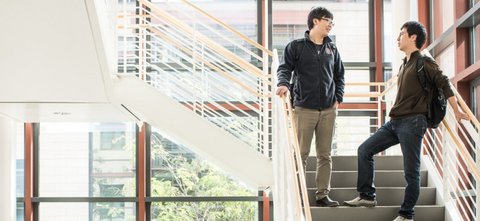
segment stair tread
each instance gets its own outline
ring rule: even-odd
[[[333,187],[329,189],[332,190],[339,190],[337,191],[344,190],[356,190],[356,187]],[[405,187],[375,187],[377,191],[378,190],[384,190],[388,189],[401,190],[405,189]],[[436,187],[429,187],[425,186],[427,187],[420,187],[421,191],[423,189],[436,189]],[[307,190],[316,190],[316,188],[310,187],[308,187]]]
[[[392,220],[398,215],[399,205],[394,206],[378,206],[369,208],[363,207],[353,207],[341,206],[333,208],[319,207],[311,207],[312,220],[319,221],[330,220],[340,221],[363,220]],[[444,217],[445,207],[438,205],[417,205],[415,208],[415,212],[416,214],[414,220],[417,221],[443,221]]]
[[[375,164],[375,169],[396,169],[400,170],[403,169],[403,155],[389,155],[387,156],[374,156]],[[332,170],[336,171],[337,170],[357,170],[357,156],[332,156]],[[307,171],[315,170],[315,165],[316,159],[314,156],[310,156],[307,160]]]
[[[314,209],[320,209],[331,210],[344,208],[361,209],[373,209],[392,208],[398,208],[401,206],[399,205],[378,205],[374,207],[358,207],[342,206],[341,204],[341,206],[330,208],[332,207],[324,207],[312,206],[309,208]],[[440,205],[416,205],[415,208],[443,208],[446,206]]]
[[[405,187],[380,187],[376,189],[377,195],[377,202],[379,206],[399,205],[403,202]],[[351,200],[358,196],[357,189],[352,187],[350,188],[331,188],[329,195],[331,199],[338,201],[341,203],[348,200]],[[417,205],[432,205],[436,203],[436,187],[421,187]],[[307,188],[308,196],[310,205],[316,205],[315,200],[315,196],[316,188]]]
[[[406,182],[404,176],[404,172],[399,170],[380,170],[375,172],[375,180],[374,182],[376,186],[380,187],[384,186],[389,187],[402,187],[406,185]],[[330,187],[356,187],[357,182],[358,171],[332,171]],[[315,177],[316,175],[314,171],[306,171],[306,177],[307,187],[315,187]],[[420,186],[427,186],[428,182],[428,171],[422,170],[420,173]]]

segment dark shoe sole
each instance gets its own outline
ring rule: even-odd
[[[318,207],[336,207],[341,206],[339,204],[325,205],[321,204],[317,204]]]
[[[355,207],[375,207],[376,205],[376,203],[375,203],[372,205],[368,204],[370,205],[355,205],[349,204],[345,202],[343,204],[344,206]]]

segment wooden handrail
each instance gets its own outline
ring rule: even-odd
[[[396,80],[397,82],[398,77],[394,77],[390,79],[386,82],[386,85],[390,85],[390,86],[386,87],[383,92],[382,92],[380,96],[382,97],[386,95],[387,92],[388,94],[388,90],[389,91],[393,88],[394,88],[393,82],[394,84]],[[390,83],[391,83],[392,83],[391,86]]]
[[[386,86],[387,83],[385,82],[348,82],[346,83],[345,84],[345,85],[354,86]]]
[[[458,134],[454,133],[453,131],[446,120],[444,119],[442,122],[449,133],[451,137],[455,143],[459,152],[459,153],[464,160],[468,167],[468,170],[474,175],[476,182],[480,181],[480,174],[479,170],[476,165],[476,164],[470,155],[468,151],[461,141],[460,143],[460,137],[459,139]]]
[[[258,97],[266,97],[270,96],[266,94],[260,94],[257,90],[250,87],[241,81],[238,80],[228,73],[222,70],[214,64],[205,59],[201,56],[196,56],[197,54],[188,49],[182,45],[178,44],[174,39],[159,31],[148,26],[147,29],[154,33],[161,38],[174,45],[182,51],[187,54],[193,57],[194,57],[204,63],[210,68],[227,78],[241,86],[241,87],[254,94]]]
[[[220,25],[238,36],[252,45],[266,53],[270,56],[274,56],[273,55],[272,51],[269,50],[263,46],[252,40],[235,29],[222,21],[211,15],[194,4],[187,0],[182,0],[182,2],[189,6],[193,8],[210,19],[214,21]],[[140,0],[143,1],[145,0]]]
[[[461,96],[456,89],[457,88],[452,87],[452,91],[453,91],[463,111],[468,115],[469,119],[474,125],[476,127],[477,131],[480,130],[480,124],[478,120],[474,114],[472,112]]]
[[[368,98],[376,97],[374,98],[380,97],[382,93],[378,92],[366,92],[364,93],[346,93],[345,92],[344,97],[370,97]]]
[[[286,118],[288,117],[287,122],[290,122],[291,129],[293,137],[293,144],[294,154],[290,156],[295,158],[295,163],[294,168],[298,169],[298,174],[294,175],[299,178],[299,182],[296,182],[297,186],[300,185],[299,190],[301,196],[305,218],[308,221],[312,220],[310,208],[308,198],[308,192],[306,186],[306,182],[305,173],[303,165],[301,158],[300,150],[297,131],[295,122],[293,118],[293,111],[290,100],[287,101],[287,97],[291,97],[290,96],[288,91],[287,94],[281,97],[283,105],[286,105],[287,109],[284,109]]]

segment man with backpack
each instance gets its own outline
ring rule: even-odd
[[[304,168],[309,154],[314,132],[317,158],[316,173],[316,202],[318,206],[327,207],[334,207],[340,204],[329,197],[332,162],[331,157],[331,149],[338,104],[343,101],[344,87],[344,67],[336,47],[328,36],[333,26],[333,14],[324,7],[316,7],[310,11],[307,22],[309,30],[305,32],[305,38],[294,40],[287,45],[284,52],[283,61],[278,69],[278,77],[279,81],[276,94],[283,97],[289,89],[292,93],[294,109],[294,122],[296,126],[302,161]]]
[[[443,75],[435,61],[420,54],[419,50],[426,41],[426,31],[423,25],[414,21],[409,21],[404,24],[397,39],[399,49],[406,54],[398,74],[398,90],[395,102],[389,114],[391,120],[386,123],[374,134],[361,144],[358,150],[358,170],[357,189],[359,197],[343,203],[348,206],[363,206],[372,207],[376,205],[374,179],[374,163],[373,156],[396,144],[400,144],[403,154],[404,172],[407,185],[405,191],[404,200],[399,211],[398,217],[393,221],[413,221],[415,205],[419,196],[420,188],[420,162],[422,139],[428,127],[435,127],[439,125],[433,124],[431,107],[433,98],[432,94],[434,90],[441,91],[452,107],[457,120],[468,119],[464,113],[460,112],[447,76]],[[441,120],[443,116],[436,118]]]

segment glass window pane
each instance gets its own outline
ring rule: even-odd
[[[450,26],[452,26],[455,20],[454,14],[456,10],[452,10],[456,8],[454,4],[455,4],[455,1],[453,0],[441,0],[442,8],[442,13],[440,17],[442,18],[442,24],[443,24],[442,28],[442,32],[446,31]]]
[[[369,137],[378,129],[376,111],[340,111],[336,119],[336,127],[334,139],[334,145],[332,147],[332,155],[347,155],[351,156],[357,154],[358,147]]]
[[[370,98],[368,97],[360,97],[350,96],[347,94],[354,94],[352,95],[363,93],[367,93],[371,90],[369,86],[361,85],[363,86],[349,85],[347,84],[351,82],[360,83],[362,83],[360,82],[366,83],[370,82],[370,71],[366,70],[346,70],[345,73],[345,79],[346,83],[345,90],[344,102],[370,102]]]
[[[443,72],[443,74],[451,78],[455,75],[455,62],[451,62],[456,60],[455,59],[455,53],[454,55],[455,49],[454,44],[451,44],[435,58],[436,62],[439,64],[440,68]]]
[[[472,86],[472,103],[471,108],[472,106],[472,111],[479,120],[480,120],[480,100],[479,102],[480,96],[480,78],[478,78],[471,82]]]
[[[166,10],[172,15],[191,27],[193,29],[203,34],[218,44],[222,45],[242,58],[250,58],[250,55],[240,48],[245,47],[250,50],[254,47],[230,31],[215,22],[206,16],[193,9],[180,1],[153,1],[160,8]],[[212,16],[220,20],[254,41],[257,41],[257,4],[256,0],[229,0],[215,1],[193,0],[191,2]],[[233,8],[236,10],[225,10],[225,8]],[[155,17],[153,23],[159,23]],[[192,37],[190,36],[184,36],[180,38]]]
[[[480,25],[476,25],[474,29],[474,36],[473,49],[474,53],[473,57],[475,62],[473,63],[480,61]]]
[[[453,0],[436,0],[438,1],[433,1],[433,9],[434,17],[438,19],[439,20],[435,20],[433,29],[435,30],[434,39],[436,39],[440,37],[442,33],[446,31],[448,28],[452,26],[455,20],[455,9],[455,1]]]
[[[26,220],[24,218],[24,203],[22,202],[17,202],[16,207],[16,221],[22,221]]]
[[[307,16],[312,6],[320,5],[326,8],[333,13],[334,17],[335,26],[330,33],[337,45],[343,61],[350,62],[369,62],[369,24],[368,1],[349,1],[345,2],[335,1],[286,1],[274,0],[272,5],[273,9],[273,47],[279,50],[279,55],[282,55],[286,44],[293,39],[302,38],[307,29]]]
[[[152,210],[151,214],[153,220],[160,220],[164,221],[171,220],[181,221],[198,220],[257,220],[256,215],[257,213],[258,203],[256,202],[182,202],[156,203],[158,202],[152,204]]]
[[[395,36],[392,25],[393,24],[392,9],[392,1],[390,0],[384,0],[383,5],[383,22],[382,22],[384,26],[383,29],[384,34],[383,36],[384,40],[383,44],[383,50],[384,62],[392,62],[393,60],[392,55],[393,57],[394,51],[392,50],[396,49],[396,47],[392,47],[394,44],[396,40],[394,36]]]
[[[256,195],[256,190],[247,189],[244,185],[238,183],[222,172],[218,169],[214,167],[194,153],[186,148],[164,137],[155,129],[153,129],[151,140],[151,156],[152,158],[151,165],[152,170],[151,175],[152,189],[151,195],[156,197],[163,196],[249,196]]]
[[[17,124],[16,129],[17,129],[16,134],[16,165],[16,196],[19,197],[23,197],[24,195],[24,125],[22,124]]]
[[[46,221],[81,221],[85,220],[100,221],[135,221],[135,203],[113,202],[108,203],[40,203],[39,210],[39,220]]]
[[[19,198],[23,198],[24,196],[24,158],[25,160],[24,153],[24,124],[22,124],[18,123],[16,127],[17,131],[16,132],[16,168],[16,197]],[[16,205],[16,220],[19,221],[23,221],[24,219],[24,203],[22,202],[17,202]]]
[[[39,180],[40,196],[70,197],[103,196],[135,196],[135,123],[42,123],[40,127],[39,168]]]

